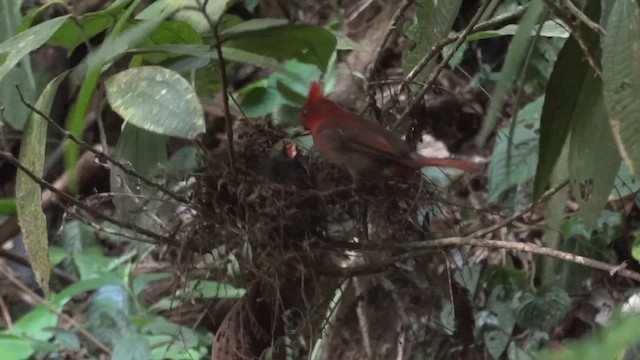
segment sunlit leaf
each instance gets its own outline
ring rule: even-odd
[[[143,129],[160,134],[190,139],[205,131],[204,116],[203,109],[195,92],[188,82],[178,74],[168,69],[156,66],[147,66],[125,70],[108,79],[106,83],[107,98],[112,108],[127,122]]]

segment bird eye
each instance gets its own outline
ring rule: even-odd
[[[308,116],[310,112],[309,111],[308,109],[303,109],[302,114],[302,116]]]

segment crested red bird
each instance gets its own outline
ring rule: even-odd
[[[471,171],[479,169],[476,165],[467,161],[451,159],[425,157],[410,149],[408,145],[400,138],[379,124],[365,119],[360,116],[346,110],[322,95],[322,87],[317,83],[313,83],[306,103],[301,112],[301,121],[303,126],[311,132],[316,147],[327,160],[349,171],[354,180],[367,176],[374,177],[380,174],[384,177],[395,177],[409,175],[424,167],[431,166],[448,167]]]

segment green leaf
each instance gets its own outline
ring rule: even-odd
[[[506,128],[498,132],[493,154],[491,158],[489,192],[488,202],[496,202],[504,192],[531,179],[535,174],[537,162],[540,119],[544,97],[540,97],[519,111],[512,138],[510,139]],[[509,162],[508,152],[512,154]]]
[[[63,249],[63,248],[56,246],[50,246],[49,249],[49,260],[51,264],[52,268],[58,265],[70,256],[70,253]]]
[[[225,60],[249,64],[268,69],[277,70],[282,70],[283,68],[277,60],[273,58],[237,49],[222,46],[222,49]],[[209,52],[214,60],[218,59],[217,53],[215,51]]]
[[[589,230],[594,227],[609,197],[621,162],[609,125],[607,112],[604,103],[601,79],[589,68],[578,98],[571,122],[571,133],[569,151],[569,173],[573,194],[580,208],[577,216]]]
[[[234,26],[230,27],[220,33],[223,40],[227,38],[231,35],[245,32],[254,31],[265,30],[265,29],[287,25],[288,20],[284,19],[270,18],[259,18],[245,21]]]
[[[152,19],[145,20],[131,27],[122,33],[115,31],[110,33],[108,37],[96,51],[90,54],[86,61],[88,72],[81,86],[76,102],[72,108],[67,123],[67,130],[77,137],[81,137],[85,122],[85,117],[88,111],[93,95],[94,91],[98,84],[103,66],[127,50],[135,46],[146,38],[157,26],[163,22],[166,17],[170,16],[170,13],[166,12]],[[69,142],[65,154],[65,168],[73,174],[75,174],[75,167],[80,154],[79,145]],[[122,24],[133,9],[130,7],[127,12],[119,20],[119,24]],[[70,181],[72,190],[76,188],[75,179],[72,175]]]
[[[629,174],[628,168],[624,162],[621,162],[619,171],[615,179],[613,188],[609,197],[609,200],[616,200],[629,195],[636,192],[640,190],[640,180],[636,177]]]
[[[571,122],[574,117],[581,91],[590,73],[590,68],[588,62],[584,60],[584,55],[576,39],[571,36],[566,42],[559,55],[553,70],[546,90],[545,101],[542,112],[540,134],[540,151],[534,186],[534,201],[538,199],[544,192],[549,182],[549,178],[554,168],[571,128]],[[584,39],[591,49],[597,46],[597,35],[590,32],[585,32]],[[591,15],[599,10],[599,3],[590,1],[586,11]]]
[[[137,173],[157,183],[164,184],[164,179],[158,179],[162,169],[166,167],[167,159],[166,136],[150,132],[127,123],[123,129],[114,150],[113,157],[117,160],[130,165]],[[158,228],[159,224],[152,219],[156,211],[144,210],[138,198],[153,199],[157,198],[157,189],[141,183],[139,179],[126,174],[121,169],[113,169],[111,173],[111,192],[124,195],[113,200],[117,213],[117,217],[147,228]],[[155,206],[155,201],[144,203],[148,208],[158,210]]]
[[[503,106],[511,88],[521,72],[528,50],[536,38],[529,36],[532,30],[543,14],[545,10],[545,3],[541,0],[533,0],[530,4],[524,16],[518,25],[517,30],[510,44],[500,75],[499,79],[492,94],[487,113],[485,116],[482,127],[476,138],[476,143],[481,147],[495,127],[499,114],[502,112]]]
[[[47,221],[42,209],[41,187],[20,170],[16,177],[16,198],[18,219],[20,223],[28,256],[37,281],[45,293],[49,294],[49,277],[50,269],[48,249]],[[23,134],[20,152],[20,162],[36,176],[42,178],[44,165],[47,125],[46,120],[34,113],[27,123]],[[35,106],[45,114],[49,113],[56,93],[60,83],[66,78],[66,71],[50,82],[42,93]]]
[[[197,46],[202,47],[203,41],[199,34],[187,23],[175,21],[165,21],[155,28],[153,32],[140,45],[140,50],[143,51],[143,56],[146,61],[152,63],[157,63],[166,59],[172,54],[165,51],[161,53],[149,50],[156,50],[161,46],[165,44],[171,44],[168,46],[175,46],[182,45],[184,49],[189,49],[185,46],[191,46],[191,49],[196,49]],[[205,52],[210,58],[210,51]],[[203,47],[208,50],[208,47]]]
[[[509,303],[505,302],[499,299],[505,294],[500,286],[493,290],[487,304],[487,313],[479,322],[482,326],[482,334],[485,346],[490,355],[495,359],[499,359],[502,354],[505,350],[510,342],[511,334],[516,323],[514,312]]]
[[[186,146],[179,149],[172,155],[167,164],[166,169],[169,174],[177,174],[188,173],[193,171],[197,168],[198,164],[198,149],[194,146]]]
[[[89,69],[100,67],[104,64],[109,62],[126,51],[132,48],[149,37],[152,33],[170,14],[166,13],[162,16],[142,21],[129,28],[121,34],[114,36],[116,37],[109,36],[97,50],[88,57],[87,62]]]
[[[594,334],[586,336],[580,340],[575,342],[566,344],[560,349],[542,352],[538,358],[544,360],[596,360],[620,358],[624,350],[640,341],[640,314],[628,314],[619,317],[605,327],[600,329]]]
[[[214,281],[195,280],[188,283],[184,292],[193,297],[200,298],[239,298],[243,296],[246,290],[236,288],[230,285]]]
[[[48,39],[47,44],[62,47],[71,52],[77,47],[105,30],[113,26],[116,22],[116,15],[106,11],[103,11],[85,14],[78,20],[69,19]]]
[[[561,233],[556,229],[560,229],[564,220],[564,211],[566,202],[569,198],[569,189],[565,187],[559,191],[548,201],[547,206],[546,220],[547,224],[545,232],[543,236],[543,244],[547,247],[558,250],[561,238]],[[568,144],[566,141],[561,148],[559,158],[550,175],[550,185],[555,186],[566,180],[569,176],[568,165]],[[561,274],[558,274],[556,269],[558,261],[551,257],[542,259],[542,285],[547,286],[553,284],[557,281]]]
[[[549,290],[542,296],[537,296],[533,297],[522,305],[518,311],[517,319],[518,324],[524,327],[532,329],[541,328],[539,329],[547,330],[556,325],[563,319],[571,304],[571,300],[565,290],[555,287]]]
[[[0,334],[0,349],[4,351],[3,358],[7,360],[22,360],[27,359],[34,353],[34,349],[31,341],[26,337],[19,336],[8,334]]]
[[[262,30],[248,31],[235,34],[224,44],[228,47],[242,50],[260,55],[278,59],[288,59],[295,58],[302,62],[316,65],[322,72],[326,71],[330,59],[336,47],[337,41],[332,33],[320,26],[302,25],[287,25],[267,28]]]
[[[430,0],[420,0],[416,2],[416,16],[412,24],[405,32],[407,37],[415,43],[414,47],[403,54],[402,67],[408,75],[420,61],[431,49],[436,42],[446,37],[450,31],[457,16],[462,2],[461,0],[436,1]],[[418,82],[424,82],[431,72],[436,63],[431,62],[414,80]]]
[[[632,247],[632,254],[633,258],[639,261],[640,261],[640,237],[636,237],[634,240]]]
[[[56,30],[62,26],[65,21],[69,16],[63,16],[49,20],[14,36],[1,44],[0,45],[0,80],[2,80],[9,71],[23,58],[36,49],[43,45]]]
[[[557,19],[555,20],[549,20],[544,22],[541,29],[539,31],[539,36],[543,37],[564,38],[568,38],[570,34],[567,30],[567,26]],[[478,40],[498,37],[503,36],[511,36],[516,34],[519,25],[511,24],[497,30],[491,30],[479,32],[469,35],[465,40],[465,42],[477,41]],[[538,32],[539,25],[535,25],[528,35],[535,36]]]
[[[16,208],[16,200],[12,198],[11,199],[7,198],[0,198],[0,216],[8,216],[15,215],[17,211]]]
[[[640,175],[640,123],[637,118],[640,114],[640,102],[638,96],[640,88],[640,11],[637,1],[633,0],[616,0],[605,28],[606,34],[602,42],[603,52],[602,60],[605,101],[610,115],[610,123],[619,151],[631,174]]]
[[[142,12],[137,15],[136,19],[152,19],[163,13],[175,13],[173,17],[177,20],[189,23],[198,33],[203,33],[211,31],[207,18],[200,11],[198,0],[159,0],[147,7]],[[206,12],[210,19],[215,23],[219,20],[226,10],[229,0],[215,0],[207,2]]]
[[[188,82],[177,73],[158,66],[147,66],[125,70],[108,79],[106,83],[107,98],[112,108],[126,121],[131,124],[151,132],[188,139],[192,139],[205,131],[204,116],[202,107],[196,94]]]
[[[276,84],[277,89],[281,96],[291,105],[300,108],[305,104],[306,100],[306,96],[290,88],[288,85],[281,81],[277,81]]]

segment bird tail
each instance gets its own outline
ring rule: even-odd
[[[479,169],[479,166],[474,163],[467,161],[454,159],[440,158],[436,158],[422,157],[415,160],[415,164],[416,168],[421,168],[431,166],[443,167],[454,168],[467,171],[475,171]]]

